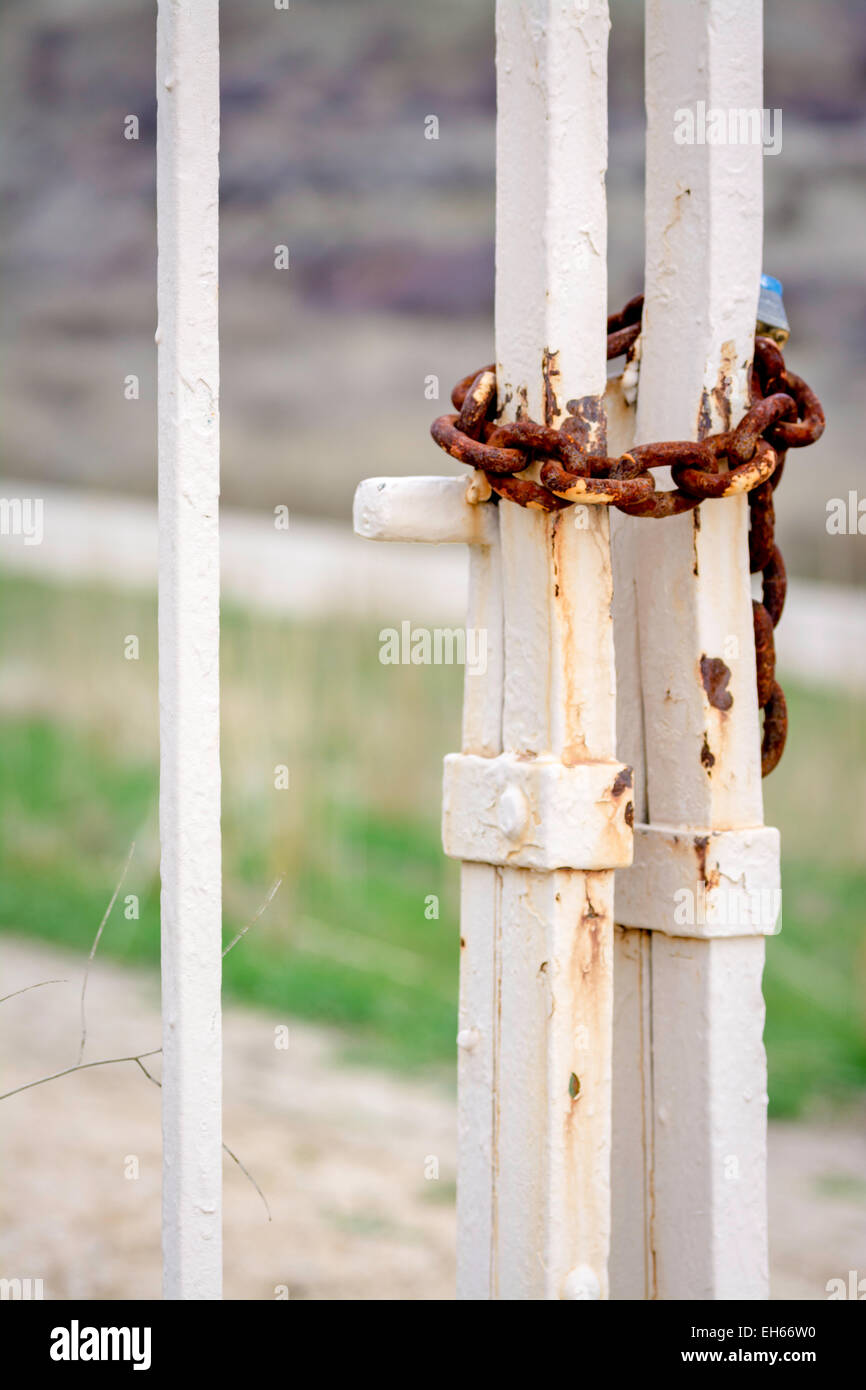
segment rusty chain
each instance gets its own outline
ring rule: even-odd
[[[781,616],[786,594],[786,568],[775,540],[773,495],[782,475],[787,450],[812,444],[822,435],[825,422],[823,408],[811,388],[786,367],[780,348],[770,337],[755,338],[750,407],[734,429],[692,441],[659,442],[637,446],[614,458],[584,452],[585,424],[577,414],[567,416],[558,428],[521,417],[511,423],[497,422],[497,382],[493,364],[459,381],[451,396],[456,413],[439,416],[430,428],[434,441],[450,455],[477,470],[493,493],[528,508],[553,511],[578,503],[613,506],[630,515],[657,519],[689,511],[705,500],[747,493],[750,507],[749,553],[751,573],[761,573],[762,600],[753,602],[758,704],[764,715],[761,755],[763,777],[775,768],[785,747],[788,719],[784,693],[775,678],[774,630]],[[641,332],[643,296],[637,296],[607,322],[607,360],[629,353]],[[657,492],[651,469],[670,465],[674,488]],[[537,460],[542,460],[537,481],[518,476]],[[490,496],[486,487],[476,490],[476,497]]]

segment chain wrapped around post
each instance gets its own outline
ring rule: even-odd
[[[753,604],[759,709],[763,710],[762,776],[770,774],[782,756],[787,732],[787,710],[783,692],[775,677],[774,630],[781,616],[786,592],[785,566],[774,536],[773,494],[781,478],[787,450],[814,443],[824,431],[824,412],[812,389],[798,376],[787,369],[779,345],[769,337],[756,336],[749,408],[735,429],[695,440],[637,445],[617,458],[585,454],[580,443],[580,420],[569,415],[557,429],[522,417],[511,423],[497,423],[497,384],[494,364],[460,380],[451,395],[456,414],[441,415],[431,425],[431,436],[449,455],[478,471],[471,499],[482,502],[493,494],[529,508],[552,511],[575,504],[610,505],[636,517],[661,518],[692,510],[703,501],[747,492],[750,506],[750,572],[762,574],[762,597]],[[607,360],[630,352],[640,334],[643,297],[638,295],[608,321]],[[674,488],[658,492],[651,470],[670,465]],[[539,460],[538,480],[518,476]]]

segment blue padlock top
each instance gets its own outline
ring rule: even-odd
[[[783,301],[781,281],[770,275],[761,274],[757,311],[757,321],[782,332],[787,336],[789,328]]]

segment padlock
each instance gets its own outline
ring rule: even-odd
[[[767,274],[761,275],[756,327],[756,334],[770,338],[781,346],[786,343],[790,335],[790,330],[783,302],[783,289],[781,281]]]

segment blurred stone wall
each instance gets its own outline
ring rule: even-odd
[[[347,517],[355,481],[371,472],[439,472],[449,465],[426,437],[435,403],[424,398],[425,377],[438,375],[444,400],[453,379],[489,359],[492,336],[495,81],[492,0],[296,0],[288,12],[246,0],[222,0],[223,127],[221,260],[223,495],[231,504],[271,506],[281,501],[308,513]],[[5,0],[0,19],[0,292],[0,467],[6,475],[152,493],[155,485],[154,5],[143,0]],[[826,534],[826,500],[860,487],[861,380],[866,352],[866,287],[863,276],[866,8],[857,0],[766,0],[766,106],[783,110],[783,150],[766,158],[765,267],[783,279],[794,333],[789,358],[823,396],[831,422],[824,442],[791,461],[780,501],[780,534],[794,572],[849,581],[866,573],[859,537]],[[642,277],[643,90],[642,0],[611,0],[610,299],[612,308],[639,288]],[[274,269],[274,246],[290,247],[290,271]],[[124,380],[133,373],[141,381],[138,401],[124,399]],[[139,117],[139,140],[123,138],[128,113]],[[424,139],[425,116],[439,119],[439,140]]]

